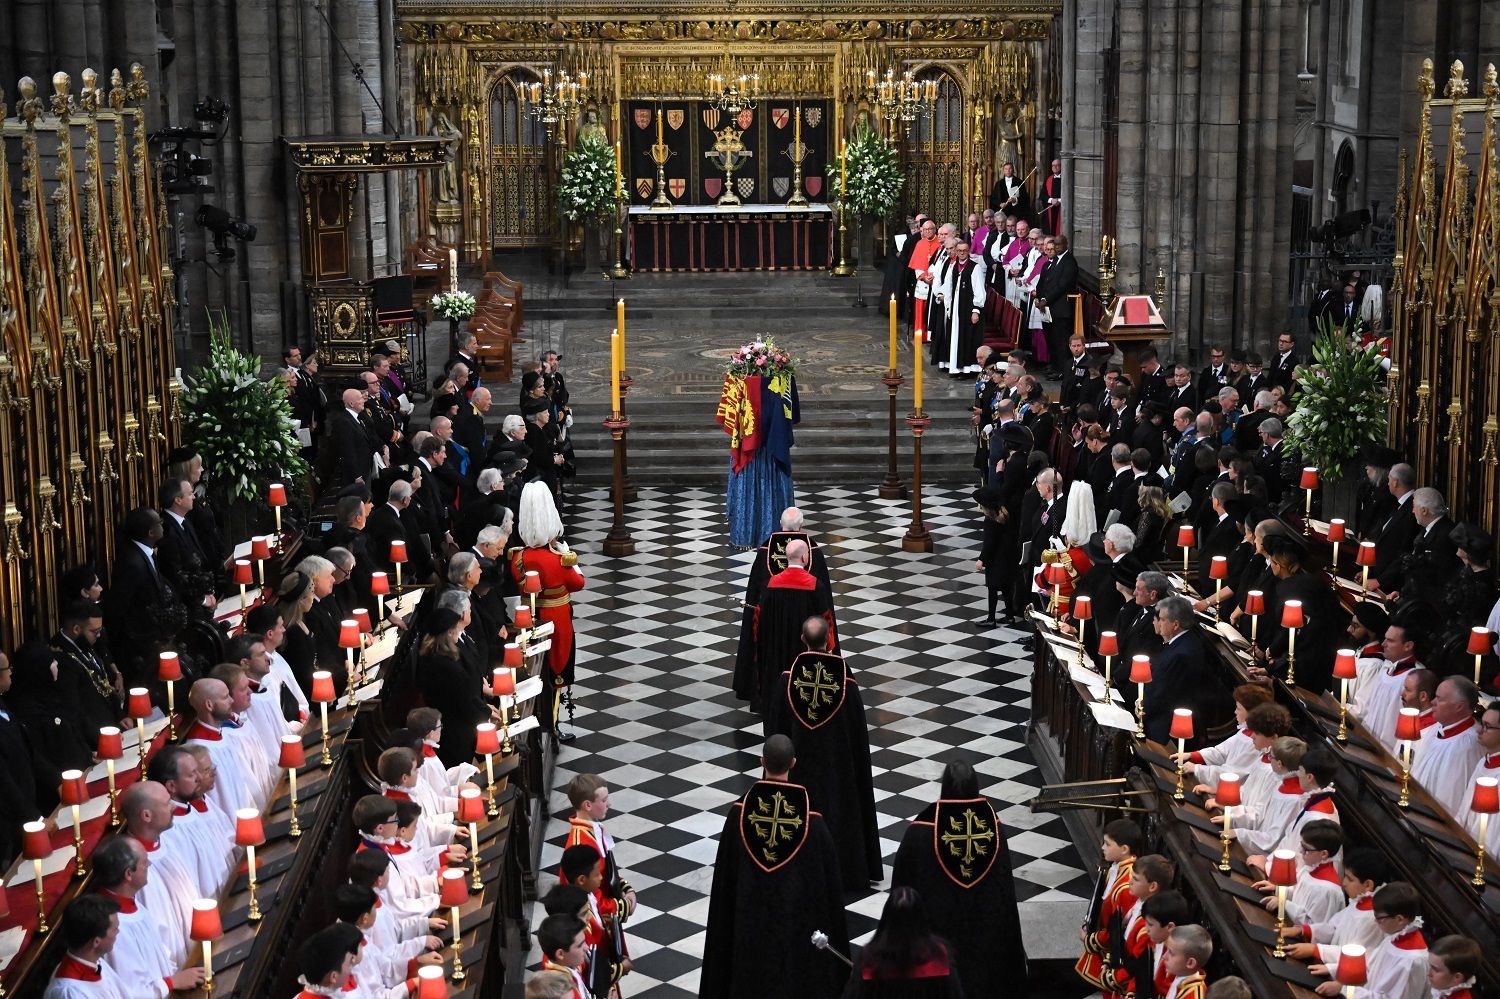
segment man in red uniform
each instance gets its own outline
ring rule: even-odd
[[[521,498],[518,528],[525,548],[513,549],[511,555],[512,572],[525,600],[524,582],[527,572],[538,572],[542,588],[536,599],[538,624],[552,622],[554,629],[548,654],[548,695],[539,712],[539,723],[561,741],[571,741],[572,735],[557,735],[558,711],[565,688],[570,689],[573,682],[576,654],[572,621],[571,594],[585,587],[585,579],[576,567],[577,557],[562,540],[563,526],[551,493],[545,484],[533,481],[524,488]]]

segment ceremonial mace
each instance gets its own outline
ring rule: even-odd
[[[812,934],[811,941],[814,947],[832,954],[838,958],[852,970],[853,965],[851,960],[836,948],[832,947],[826,934],[822,930],[817,930]]]

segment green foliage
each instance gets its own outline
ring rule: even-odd
[[[261,361],[235,350],[225,317],[210,315],[210,356],[207,364],[185,377],[186,387],[182,397],[185,443],[201,455],[212,483],[231,501],[258,502],[266,495],[266,484],[275,481],[297,482],[309,473],[293,425],[291,408],[281,379],[261,380]]]
[[[597,136],[586,133],[581,135],[577,147],[567,153],[562,167],[558,195],[558,202],[564,217],[573,222],[605,220],[615,210],[616,170],[613,147]]]
[[[889,217],[898,205],[904,181],[898,151],[867,125],[857,130],[845,153],[848,175],[844,200],[847,208],[859,217],[881,219]],[[827,171],[830,194],[836,195],[840,189],[840,165],[836,159],[829,166]]]
[[[1358,324],[1347,334],[1326,320],[1312,347],[1313,364],[1299,366],[1295,375],[1299,386],[1295,410],[1288,420],[1286,440],[1289,446],[1301,453],[1306,463],[1317,466],[1325,478],[1339,478],[1364,445],[1385,442],[1388,426],[1387,392],[1378,342],[1361,349]]]

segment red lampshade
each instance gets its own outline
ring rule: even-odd
[[[458,805],[455,814],[457,821],[465,824],[483,821],[485,816],[485,807],[479,788],[465,788],[460,791]]]
[[[130,718],[143,719],[149,717],[152,712],[149,691],[142,687],[135,687],[128,690],[127,713]]]
[[[500,749],[500,743],[497,729],[494,723],[481,723],[476,726],[476,753],[482,755],[498,753]]]
[[[1355,679],[1357,675],[1356,663],[1357,659],[1357,654],[1354,650],[1343,649],[1337,650],[1333,673],[1334,678],[1341,679]]]
[[[512,696],[515,692],[515,678],[510,668],[504,667],[496,667],[492,673],[492,695],[497,696]]]
[[[159,654],[158,678],[162,681],[177,681],[183,678],[179,656],[176,652],[167,651]]]
[[[23,824],[23,856],[29,860],[47,859],[54,851],[46,828],[45,822],[39,820]]]
[[[1373,566],[1376,562],[1376,546],[1374,542],[1368,541],[1360,542],[1356,555],[1356,563],[1361,566]]]
[[[445,907],[462,906],[469,898],[466,872],[460,868],[447,868],[442,873],[440,881],[440,904]]]
[[[1119,649],[1117,633],[1113,631],[1103,631],[1099,637],[1099,654],[1105,656],[1115,656],[1119,654]]]
[[[523,605],[517,609],[514,622],[518,629],[530,629],[534,623],[532,614],[530,608]]]
[[[351,613],[358,626],[361,633],[366,634],[370,633],[373,629],[369,611],[365,608],[354,608]]]
[[[1188,524],[1183,524],[1178,526],[1177,537],[1177,547],[1185,548],[1195,546],[1196,542],[1196,535],[1195,526]]]
[[[1305,627],[1305,618],[1302,607],[1302,602],[1298,600],[1287,600],[1282,609],[1281,627],[1286,628],[1300,628]]]
[[[1475,779],[1470,808],[1475,814],[1494,814],[1500,811],[1500,781],[1493,777],[1480,777]]]
[[[1468,642],[1468,653],[1472,655],[1486,655],[1491,651],[1494,645],[1494,635],[1484,626],[1475,626],[1471,630]]]
[[[361,631],[358,621],[353,619],[343,619],[340,624],[339,643],[340,648],[349,649],[358,648],[362,645]]]
[[[99,729],[96,753],[99,759],[120,759],[123,754],[122,734],[119,728],[113,727],[103,727]]]
[[[1079,621],[1093,619],[1091,597],[1087,595],[1076,595],[1073,600],[1070,612],[1075,619]]]
[[[1056,562],[1046,564],[1044,572],[1044,579],[1050,585],[1057,586],[1067,581],[1067,573],[1066,568],[1062,563]]]
[[[311,696],[313,701],[332,703],[336,698],[331,671],[320,671],[312,673],[312,687]]]
[[[1183,708],[1178,708],[1173,710],[1173,716],[1169,732],[1170,738],[1185,740],[1193,738],[1193,713],[1191,709]]]
[[[1227,557],[1217,555],[1212,557],[1209,572],[1209,577],[1216,580],[1223,580],[1229,578],[1229,570]]]
[[[1336,980],[1341,986],[1364,986],[1367,982],[1367,970],[1366,947],[1356,944],[1346,944],[1341,947],[1335,975]]]
[[[305,765],[305,754],[300,735],[286,735],[281,738],[278,766],[288,769],[298,769]]]
[[[1396,721],[1395,736],[1398,741],[1404,741],[1413,742],[1419,740],[1421,735],[1420,716],[1419,708],[1399,708],[1399,714]]]
[[[519,645],[515,643],[507,643],[504,647],[504,652],[503,665],[507,667],[518,668],[523,665],[523,656]]]
[[[1219,775],[1215,790],[1214,797],[1218,804],[1225,807],[1238,807],[1241,803],[1241,775],[1231,772],[1224,772]]]
[[[250,555],[253,560],[260,561],[264,561],[270,557],[270,540],[269,536],[256,536],[251,539]]]
[[[1245,600],[1245,611],[1248,615],[1255,616],[1259,616],[1265,612],[1265,596],[1263,591],[1255,590],[1251,590],[1247,592]]]
[[[265,835],[260,812],[253,808],[244,808],[236,811],[235,840],[237,846],[259,846],[265,842]]]
[[[1152,678],[1151,662],[1148,655],[1134,655],[1132,659],[1129,680],[1133,683],[1144,683],[1151,682]]]
[[[441,966],[433,965],[420,967],[417,972],[417,994],[416,999],[448,999],[449,994],[448,985],[445,979],[446,970]]]
[[[190,930],[190,938],[195,941],[213,941],[222,937],[222,925],[217,901],[213,899],[197,899],[192,904],[192,914]]]
[[[237,585],[251,585],[254,581],[254,575],[251,562],[246,559],[235,559],[233,566],[231,581]]]
[[[287,498],[284,484],[280,483],[270,483],[268,489],[268,504],[274,507],[287,506]]]
[[[1327,537],[1329,542],[1342,542],[1347,539],[1346,522],[1342,519],[1332,519],[1329,523],[1329,527]]]
[[[1291,886],[1296,883],[1297,871],[1297,854],[1291,850],[1278,850],[1270,855],[1267,871],[1267,878],[1272,884],[1280,886]]]
[[[392,563],[405,563],[409,560],[405,541],[400,539],[394,539],[390,542],[389,559]]]
[[[1317,468],[1313,467],[1304,467],[1301,473],[1300,484],[1300,488],[1304,490],[1308,490],[1317,489],[1319,482],[1319,474]]]
[[[390,592],[390,585],[388,577],[385,572],[376,571],[371,574],[370,590],[372,595],[388,595]]]
[[[522,588],[525,593],[540,593],[542,590],[542,584],[540,578],[539,573],[535,571],[528,571],[524,573],[522,584]]]
[[[71,769],[62,771],[60,775],[59,799],[62,805],[84,805],[89,799],[87,785],[82,770]]]

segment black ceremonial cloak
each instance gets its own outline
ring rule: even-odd
[[[729,808],[719,842],[708,911],[699,996],[703,999],[829,999],[839,996],[849,972],[836,956],[813,947],[812,933],[822,931],[837,952],[848,955],[848,936],[838,858],[833,840],[820,815],[810,809],[805,787],[762,779]]]
[[[832,605],[819,590],[815,576],[801,567],[793,566],[773,576],[767,584],[750,622],[753,657],[737,660],[732,687],[739,698],[751,701],[751,709],[760,713],[771,696],[776,680],[805,648],[801,638],[802,626],[808,617],[821,616],[829,623],[829,649],[836,648],[835,618]]]
[[[910,886],[922,894],[934,931],[953,946],[954,960],[966,996],[1004,996],[1008,999],[1027,999],[1027,958],[1022,937],[1010,855],[1005,833],[988,798],[961,800],[941,800],[925,808],[906,830],[894,859],[891,887]]]
[[[767,706],[764,725],[766,739],[781,733],[793,739],[797,761],[789,777],[808,789],[813,808],[820,812],[836,841],[845,844],[843,874],[845,891],[864,891],[870,882],[884,879],[873,791],[867,726],[859,685],[839,655],[810,651],[799,654],[790,671],[779,676],[776,689]],[[862,845],[863,858],[854,844]]]
[[[786,545],[793,540],[803,540],[809,544],[811,555],[810,573],[817,579],[819,592],[829,607],[833,607],[829,575],[822,547],[812,543],[806,532],[791,532],[779,531],[771,534],[766,543],[758,548],[751,564],[743,604],[741,633],[737,650],[735,676],[739,676],[741,669],[751,669],[754,662],[754,625],[755,611],[770,579],[788,566],[785,553]]]

